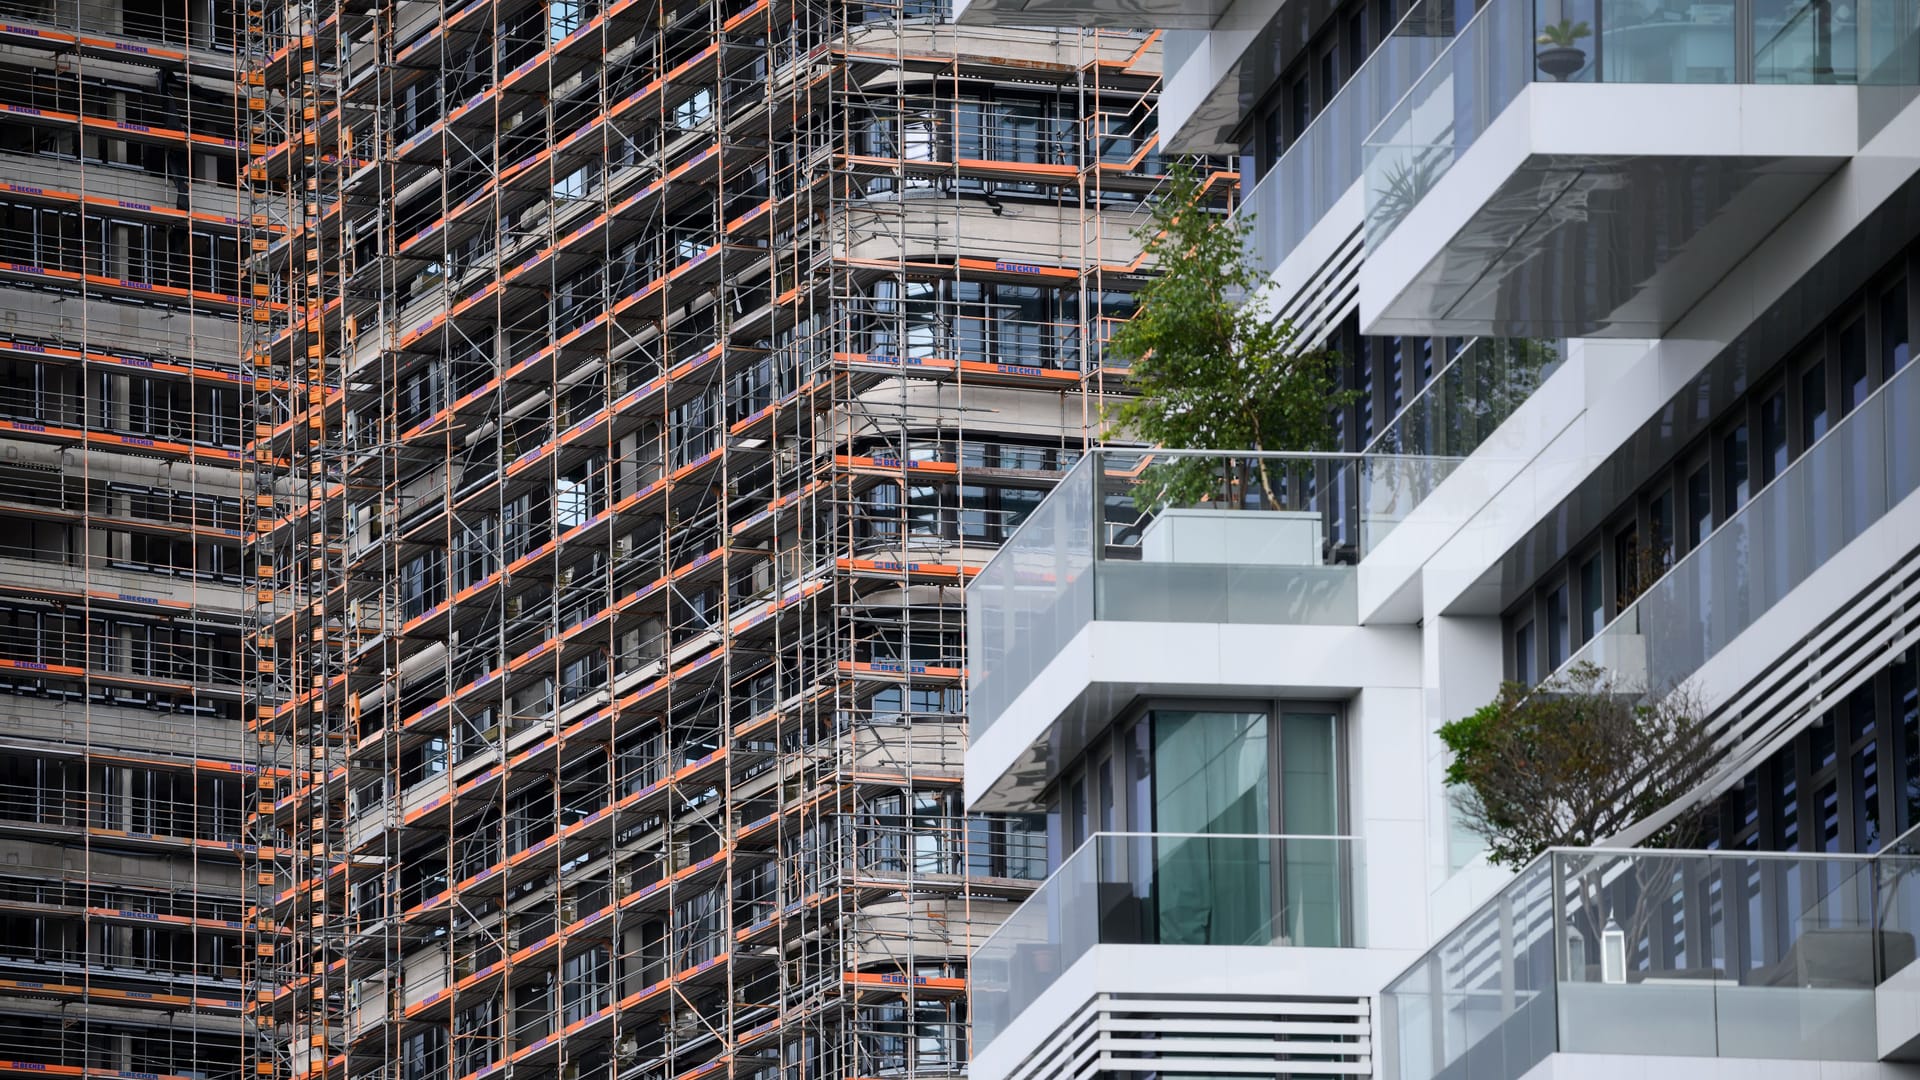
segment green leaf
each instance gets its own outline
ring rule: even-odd
[[[1109,353],[1130,363],[1132,397],[1108,413],[1119,433],[1163,448],[1235,451],[1320,451],[1334,448],[1334,412],[1352,401],[1355,394],[1339,389],[1339,356],[1326,349],[1301,345],[1291,322],[1276,318],[1258,292],[1264,278],[1250,262],[1251,216],[1225,216],[1214,210],[1198,177],[1187,167],[1177,167],[1140,238],[1159,273],[1140,295],[1137,313],[1111,337]],[[1217,483],[1204,468],[1187,465],[1161,467],[1140,490],[1140,499],[1190,501],[1206,496]]]

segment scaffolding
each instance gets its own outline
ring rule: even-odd
[[[0,850],[0,1073],[88,1077],[136,1073],[166,1080],[241,1080],[244,952],[256,943],[238,900],[246,838],[242,789],[253,784],[237,718],[244,686],[240,662],[243,371],[236,327],[251,305],[239,290],[240,236],[249,229],[237,213],[236,65],[223,4],[0,1],[0,327]]]
[[[1150,110],[1159,84],[1156,37],[1086,31],[975,31],[948,25],[933,0],[308,0],[282,8],[244,0],[250,397],[246,715],[258,781],[248,802],[252,1063],[257,1078],[798,1078],[958,1076],[966,1066],[965,957],[1046,870],[1045,832],[1026,819],[972,819],[962,812],[964,587],[1007,531],[1098,433],[1106,332],[1140,278],[1137,225],[1162,175]]]

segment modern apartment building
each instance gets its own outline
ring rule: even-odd
[[[221,4],[15,2],[0,7],[0,1073],[241,1079],[245,1057],[246,955],[257,943],[244,910],[245,802],[254,777],[243,725],[243,406],[251,381],[241,362],[240,250],[249,228],[238,187],[244,152],[237,129],[232,13]]]
[[[1896,839],[1920,822],[1920,629],[1913,617],[1920,543],[1920,391],[1910,330],[1920,272],[1920,13],[1911,5],[1532,0],[1443,5],[967,0],[957,22],[1169,28],[1161,129],[1169,153],[1235,153],[1270,303],[1347,358],[1341,452],[1266,461],[1273,484],[1232,483],[1252,459],[1223,447],[1216,496],[1167,506],[1150,479],[1171,455],[1109,449],[1085,458],[977,578],[970,592],[968,808],[1048,815],[1050,880],[974,955],[975,1077],[1255,1075],[1439,1078],[1913,1075],[1918,1070],[1913,845]],[[1551,852],[1517,874],[1488,866],[1450,801],[1436,728],[1489,702],[1504,678],[1535,685],[1587,662],[1654,696],[1688,686],[1712,723],[1718,755],[1699,789],[1614,838],[1619,850]],[[1686,807],[1706,809],[1701,851],[1638,847]]]
[[[293,931],[251,957],[252,1069],[275,1078],[817,1078],[958,1076],[967,1066],[966,958],[1044,873],[1044,840],[1032,817],[963,814],[963,589],[1003,538],[1078,459],[1110,381],[1101,353],[1109,320],[1127,316],[1141,257],[1132,230],[1161,179],[1152,108],[1160,83],[1159,35],[1143,31],[965,30],[932,0],[480,0],[466,4],[333,0],[266,6],[241,11],[246,162],[248,414],[246,748],[264,780],[247,799],[249,919]]]

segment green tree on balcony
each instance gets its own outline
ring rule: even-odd
[[[1489,861],[1518,870],[1550,848],[1594,848],[1666,809],[1668,822],[1638,846],[1643,849],[1696,848],[1708,832],[1710,802],[1692,801],[1720,758],[1701,698],[1687,685],[1652,696],[1631,681],[1583,660],[1537,687],[1505,682],[1495,700],[1465,718],[1443,725],[1438,734],[1454,756],[1445,775],[1464,825],[1487,841]],[[1608,979],[1604,942],[1611,936],[1625,945],[1617,979],[1671,911],[1674,882],[1699,871],[1694,856],[1640,850],[1629,856],[1599,849],[1588,855],[1569,855],[1556,867],[1556,879],[1576,890],[1565,898],[1567,977],[1582,982]],[[1701,973],[1724,977],[1724,972],[1690,951]]]
[[[1652,697],[1596,665],[1581,661],[1539,687],[1505,682],[1495,700],[1466,717],[1443,725],[1437,733],[1453,756],[1445,776],[1464,826],[1487,841],[1489,861],[1518,869],[1550,847],[1588,847],[1605,841],[1697,790],[1716,760],[1713,734],[1697,695],[1685,686]],[[1685,810],[1647,846],[1682,847],[1696,842],[1705,820],[1703,806]]]
[[[1335,448],[1334,413],[1354,398],[1338,386],[1338,356],[1330,350],[1301,344],[1291,321],[1277,318],[1258,292],[1266,277],[1249,260],[1252,217],[1217,213],[1213,191],[1189,167],[1176,167],[1148,222],[1136,232],[1158,274],[1141,294],[1137,313],[1111,337],[1108,354],[1131,364],[1131,388],[1136,394],[1109,414],[1118,433],[1169,449],[1321,451]],[[1156,503],[1192,503],[1207,499],[1242,500],[1257,487],[1263,506],[1281,507],[1281,464],[1270,458],[1248,458],[1222,467],[1218,459],[1174,459],[1150,467],[1136,497]]]

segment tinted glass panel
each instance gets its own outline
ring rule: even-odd
[[[1789,461],[1789,449],[1787,439],[1787,410],[1785,392],[1776,392],[1761,404],[1761,481],[1763,485],[1770,482],[1785,469]]]
[[[1165,710],[1154,712],[1155,830],[1160,833],[1258,834],[1270,831],[1268,722],[1264,713]],[[1236,847],[1231,853],[1217,845],[1162,843],[1156,846],[1161,886],[1159,928],[1162,943],[1234,943],[1264,940],[1271,910],[1272,870]]]
[[[1556,671],[1566,660],[1570,654],[1570,604],[1568,583],[1562,582],[1549,593],[1546,600],[1547,668]]]
[[[1868,359],[1865,318],[1853,319],[1840,333],[1840,344],[1842,391],[1842,414],[1849,413],[1866,397],[1869,387]]]
[[[1289,835],[1334,835],[1339,831],[1335,716],[1323,713],[1289,713],[1282,716],[1282,830]],[[1284,907],[1281,914],[1287,941],[1296,946],[1331,947],[1341,945],[1342,895],[1338,846],[1306,843],[1284,845],[1282,872]]]
[[[1908,323],[1906,287],[1903,281],[1884,294],[1881,303],[1881,333],[1882,377],[1888,377],[1905,366],[1911,356],[1911,345]]]
[[[1750,494],[1748,427],[1743,423],[1723,436],[1723,456],[1725,473],[1724,496],[1726,513],[1730,515],[1746,504]]]
[[[1828,413],[1824,362],[1813,366],[1803,373],[1801,380],[1802,406],[1802,444],[1810,445],[1826,433],[1828,423]]]
[[[1590,640],[1600,632],[1604,625],[1604,615],[1602,573],[1602,565],[1599,556],[1593,556],[1584,563],[1580,570],[1581,608],[1582,615],[1581,622],[1583,640]]]
[[[1699,545],[1713,529],[1713,519],[1711,502],[1712,490],[1710,469],[1703,465],[1691,474],[1687,483],[1688,517],[1688,549]]]

